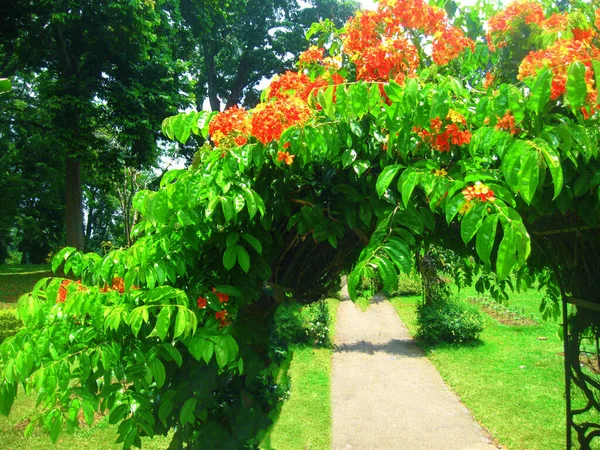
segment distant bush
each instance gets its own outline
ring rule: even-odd
[[[4,341],[8,337],[12,336],[18,332],[22,325],[20,320],[16,316],[14,311],[10,310],[0,311],[0,342]]]
[[[435,342],[443,341],[448,342],[457,342],[461,343],[478,339],[480,334],[483,330],[483,316],[479,309],[475,306],[461,301],[448,299],[440,300],[424,304],[420,304],[417,308],[417,338],[423,340]]]
[[[326,347],[331,345],[331,341],[329,333],[330,316],[326,301],[321,299],[320,301],[306,305],[301,305],[295,302],[289,302],[279,306],[275,314],[275,318],[276,336],[283,341],[290,344],[308,344],[318,347]]]
[[[391,296],[399,296],[422,295],[422,282],[420,276],[414,271],[408,274],[402,273],[398,276],[398,284],[397,288],[385,294]]]

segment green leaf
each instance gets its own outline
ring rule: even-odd
[[[460,209],[466,201],[465,196],[461,192],[456,195],[446,202],[446,208],[445,215],[448,225],[452,221]]]
[[[239,240],[240,236],[238,233],[233,232],[228,234],[226,241],[226,247],[230,247],[236,244]]]
[[[155,381],[158,388],[161,388],[164,384],[166,380],[166,375],[165,368],[163,364],[157,356],[150,362],[149,366],[153,375]]]
[[[353,167],[354,171],[356,172],[359,177],[370,167],[370,162],[366,160],[358,160],[354,162]]]
[[[203,349],[202,356],[207,365],[209,363],[214,353],[214,346],[213,342],[209,341],[206,341],[206,343]]]
[[[408,206],[410,199],[415,187],[419,180],[419,174],[412,170],[405,170],[401,175],[398,181],[398,185],[397,186],[402,195],[402,200],[405,206]]]
[[[582,62],[576,61],[569,66],[566,86],[566,99],[573,110],[580,109],[584,102],[587,92],[587,86],[585,80],[586,67]]]
[[[155,329],[158,336],[163,342],[167,335],[170,326],[171,320],[171,306],[164,306],[161,310],[158,316]]]
[[[223,265],[227,270],[231,270],[235,264],[237,256],[237,250],[238,246],[236,244],[235,246],[229,247],[226,249],[223,255],[222,262],[223,260]]]
[[[534,141],[538,146],[541,152],[544,157],[553,179],[554,193],[553,200],[557,198],[561,191],[563,186],[563,173],[559,153],[544,141],[538,138],[534,139]]]
[[[384,85],[384,90],[388,97],[391,101],[397,103],[402,101],[402,97],[403,93],[402,87],[396,82],[394,80],[390,80],[389,83]]]
[[[0,78],[0,93],[5,93],[11,91],[12,88],[10,80],[6,78]]]
[[[600,61],[596,60],[592,60],[592,66],[594,71],[595,81],[595,85],[597,89],[599,85],[600,87]],[[596,101],[596,106],[600,104],[600,95],[598,95]]]
[[[220,200],[225,220],[227,222],[231,221],[234,218],[235,214],[235,210],[233,202],[230,198],[226,197],[221,197]]]
[[[348,167],[350,165],[356,160],[357,154],[355,150],[353,149],[347,149],[342,155],[342,163],[344,168]]]
[[[402,166],[399,164],[396,164],[385,167],[379,176],[377,180],[376,186],[376,190],[379,197],[382,197],[385,192]]]
[[[504,236],[499,246],[496,264],[496,272],[499,280],[503,280],[507,278],[516,262],[516,242],[514,229],[509,226],[504,226]]]
[[[130,410],[129,405],[125,404],[120,404],[115,407],[111,412],[109,416],[109,423],[114,425],[115,424],[119,423],[126,415],[129,410]]]
[[[178,310],[175,322],[173,339],[175,339],[184,334],[188,330],[189,326],[188,310],[184,308],[178,308]]]
[[[182,407],[180,413],[180,424],[185,425],[188,423],[193,424],[195,419],[194,413],[197,403],[197,399],[193,397],[188,398]]]
[[[490,256],[494,245],[498,221],[498,215],[494,215],[492,216],[487,216],[484,220],[476,235],[476,250],[478,255],[485,263],[490,264]]]
[[[237,246],[237,259],[240,266],[245,273],[248,273],[250,266],[250,258],[248,253],[245,248],[241,246]]]
[[[251,245],[258,254],[262,254],[262,245],[259,240],[252,236],[252,235],[246,233],[242,235],[242,238]]]
[[[522,197],[528,205],[533,199],[539,183],[539,159],[537,151],[530,151],[532,152],[523,153],[521,157],[521,167],[519,173],[519,189]]]
[[[94,419],[95,410],[94,406],[90,403],[84,400],[83,403],[82,407],[84,416],[84,418],[88,426],[92,426]]]
[[[252,191],[247,188],[245,188],[243,192],[244,197],[246,201],[246,205],[250,219],[252,219],[256,214],[258,210],[257,207],[256,201],[252,192]]]
[[[552,73],[548,68],[544,68],[537,75],[531,89],[531,95],[527,105],[531,110],[538,114],[542,111],[544,107],[549,100],[550,96],[552,77]]]
[[[465,244],[468,244],[470,240],[474,237],[482,223],[484,216],[486,212],[487,204],[484,202],[478,202],[471,208],[467,211],[461,221],[461,236]]]
[[[222,346],[216,343],[215,342],[214,351],[215,355],[218,366],[222,369],[223,368],[228,364],[229,358],[229,351],[227,347],[226,346]]]

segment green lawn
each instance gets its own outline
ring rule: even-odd
[[[294,450],[315,449],[322,450],[331,448],[331,419],[330,382],[332,349],[314,349],[309,347],[295,348],[289,372],[291,383],[291,391],[290,398],[284,403],[281,413],[268,438],[263,443],[262,448],[278,450]],[[335,332],[335,319],[339,300],[329,298],[328,303],[332,323],[330,327],[331,337]]]
[[[423,345],[424,351],[445,380],[454,390],[480,423],[503,445],[510,449],[562,449],[565,445],[565,412],[562,343],[557,334],[558,328],[556,323],[542,321],[538,312],[541,297],[535,290],[511,298],[511,306],[524,307],[527,315],[533,314],[540,320],[536,326],[513,326],[503,325],[486,315],[486,327],[478,344],[470,346],[462,346],[446,344],[433,346]],[[393,297],[392,303],[413,335],[415,331],[415,307],[420,297]],[[472,290],[464,290],[460,295],[464,298],[478,295]]]
[[[18,299],[21,295],[31,290],[37,281],[43,277],[52,275],[51,269],[49,264],[41,265],[10,265],[4,264],[0,266],[0,309],[5,308],[15,307]]]

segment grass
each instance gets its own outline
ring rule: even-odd
[[[294,350],[293,357],[290,367],[289,375],[292,383],[290,397],[284,404],[279,417],[262,447],[266,449],[288,450],[311,449],[324,449],[331,448],[331,413],[330,390],[331,359],[333,350],[328,348],[315,349],[310,347],[299,347]],[[328,299],[328,306],[332,322],[330,326],[330,335],[335,336],[335,318],[339,301],[335,299]]]
[[[539,316],[540,295],[534,291],[512,297],[511,305],[525,308],[526,314],[534,314],[539,320],[537,325],[527,326],[511,326],[502,324],[486,315],[486,326],[479,343],[468,346],[446,344],[432,345],[422,344],[423,350],[445,380],[459,396],[480,423],[487,428],[498,442],[510,449],[563,449],[565,444],[565,412],[562,343],[557,334],[559,329],[556,323],[543,321]],[[419,296],[392,298],[392,303],[413,335],[416,330],[416,305],[420,300]],[[474,290],[464,290],[460,297],[476,296]]]
[[[16,302],[21,295],[31,290],[37,281],[43,277],[52,275],[51,269],[49,264],[41,265],[10,265],[4,264],[0,266],[0,308],[9,308],[16,307]]]
[[[122,449],[122,445],[115,443],[117,436],[117,426],[109,425],[107,417],[99,417],[97,422],[90,428],[84,425],[78,430],[71,434],[62,433],[57,443],[53,446],[48,435],[37,426],[30,437],[24,437],[23,430],[27,423],[26,419],[35,409],[35,399],[32,395],[19,398],[14,405],[9,418],[0,417],[0,439],[2,443],[2,448],[6,450],[52,449],[69,450],[115,450]],[[168,447],[170,439],[162,436],[158,436],[152,439],[143,437],[143,448],[151,450],[163,450]]]

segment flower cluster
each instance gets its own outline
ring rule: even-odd
[[[220,327],[222,328],[227,326],[231,324],[231,322],[229,319],[229,313],[225,310],[221,310],[223,311],[218,311],[215,313],[215,317],[220,323]]]
[[[467,201],[469,202],[475,199],[485,202],[487,201],[492,202],[495,200],[494,193],[489,187],[482,183],[478,181],[472,186],[468,187],[462,191],[462,193]]]
[[[513,135],[519,134],[521,130],[516,127],[515,118],[511,111],[506,111],[503,117],[497,117],[497,122],[495,128],[498,130],[503,130],[508,132]]]
[[[57,299],[56,298],[56,303],[64,303],[66,300],[67,295],[68,291],[68,286],[73,283],[73,281],[69,279],[64,279],[61,283],[59,287],[59,291]],[[83,291],[87,289],[84,285],[83,287],[80,279],[75,282],[78,286],[78,291]]]
[[[299,56],[299,60],[300,64],[311,64],[317,62],[322,61],[324,57],[324,49],[313,45],[311,46]]]
[[[124,279],[120,277],[114,277],[112,281],[111,286],[106,285],[100,289],[100,292],[104,293],[108,292],[112,290],[116,291],[122,294],[123,293],[125,292],[125,286]],[[132,286],[132,289],[139,289],[135,286]]]
[[[286,163],[285,164],[289,165],[293,164],[293,161],[295,157],[295,155],[291,155],[287,152],[278,151],[277,160],[278,161],[283,161]]]
[[[451,110],[446,119],[451,122],[444,125],[440,118],[431,119],[430,124],[430,131],[417,127],[414,130],[424,142],[428,143],[433,149],[442,152],[450,152],[450,144],[460,146],[468,144],[471,139],[471,132],[466,129],[462,129],[466,124],[466,120],[460,113]]]
[[[197,305],[199,309],[205,309],[207,305],[207,299],[204,297],[200,296],[197,300]]]
[[[229,296],[228,294],[220,293],[215,290],[217,289],[213,287],[212,290],[212,292],[216,295],[219,302],[223,304],[227,304],[229,301]]]
[[[247,111],[237,106],[234,106],[224,111],[217,114],[211,121],[209,125],[209,133],[213,142],[218,146],[237,146],[244,145],[247,141],[250,131],[249,115]]]
[[[67,291],[67,286],[72,283],[72,280],[66,279],[61,282],[59,289],[59,293],[56,302],[59,303],[63,303],[66,301]]]
[[[310,118],[310,110],[307,104],[296,97],[286,99],[279,99],[266,103],[262,103],[257,106],[252,115],[251,122],[252,135],[264,144],[279,139],[284,130],[295,125],[304,124]]]
[[[301,72],[288,71],[283,74],[273,79],[268,89],[268,100],[274,99],[283,100],[293,97],[296,97],[304,101],[307,101],[310,94],[314,89],[327,86],[328,82],[324,79],[319,77],[313,81],[305,74]]]
[[[495,77],[493,73],[489,72],[487,72],[485,76],[485,79],[483,83],[483,86],[486,90],[490,88],[493,83],[495,79]]]
[[[377,11],[359,12],[347,23],[343,37],[344,51],[356,66],[357,79],[369,81],[387,81],[391,78],[402,84],[406,77],[414,76],[420,64],[419,52],[411,40],[415,33],[422,33],[426,36],[433,38],[432,58],[435,63],[441,65],[447,64],[467,48],[473,48],[473,42],[465,36],[462,30],[449,25],[445,12],[440,8],[428,5],[424,0],[381,0]]]
[[[461,30],[455,27],[448,27],[440,32],[436,33],[432,48],[432,58],[435,63],[439,65],[446,65],[452,60],[456,58],[467,48],[470,48],[474,52],[474,43],[471,39],[467,38]]]
[[[544,11],[541,5],[535,2],[526,0],[519,0],[508,5],[506,9],[490,18],[488,22],[488,26],[487,39],[490,50],[495,51],[496,47],[500,48],[507,45],[506,37],[508,33],[518,29],[521,24],[541,24],[545,19]]]
[[[443,177],[447,176],[448,172],[443,168],[441,169],[432,169],[432,172],[434,176],[439,177]]]
[[[553,77],[551,92],[551,99],[555,100],[565,93],[568,69],[571,63],[581,61],[586,67],[585,77],[588,91],[588,103],[595,105],[596,92],[595,87],[594,76],[591,64],[591,60],[600,59],[600,49],[592,45],[587,41],[560,39],[544,50],[534,51],[530,52],[524,59],[519,68],[518,78],[522,80],[528,77],[534,77],[539,70],[546,66],[552,69]]]

